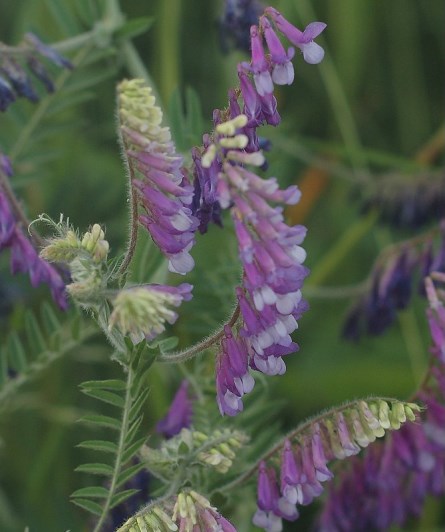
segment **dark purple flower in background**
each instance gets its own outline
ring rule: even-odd
[[[192,420],[193,407],[192,406],[192,401],[189,397],[188,386],[189,386],[188,381],[184,380],[181,384],[174,397],[166,416],[157,423],[157,431],[167,438],[171,438],[180,432],[184,428],[190,427]]]
[[[32,287],[35,287],[43,283],[47,284],[51,291],[52,297],[61,310],[65,310],[68,306],[65,284],[59,272],[51,265],[39,256],[38,253],[30,241],[23,233],[16,220],[6,195],[3,191],[0,184],[0,251],[6,248],[11,249],[11,255],[10,264],[12,273],[25,273],[29,275]],[[12,170],[8,157],[2,156],[0,163],[6,170],[12,174]]]
[[[368,290],[358,301],[354,302],[345,319],[342,332],[342,336],[347,340],[358,341],[363,334],[379,335],[386,331],[396,319],[397,312],[406,308],[412,297],[413,287],[420,276],[419,294],[425,295],[423,280],[432,272],[445,272],[445,230],[442,223],[440,229],[440,243],[434,247],[432,237],[427,235],[427,240],[421,239],[421,246],[417,237],[413,238],[411,243],[406,240],[402,245],[390,247],[389,253],[385,252],[377,259],[376,265],[371,273]]]
[[[259,17],[265,7],[258,0],[224,0],[224,11],[219,21],[220,39],[224,51],[228,51],[231,45],[235,48],[246,52],[250,52],[249,29],[252,25],[257,24]]]
[[[35,34],[29,33],[25,35],[23,44],[15,48],[15,55],[8,53],[8,49],[3,50],[0,62],[0,111],[4,111],[15,101],[16,96],[25,98],[34,103],[39,101],[39,96],[35,89],[31,78],[28,74],[25,68],[26,66],[30,73],[42,82],[48,93],[54,92],[55,88],[50,75],[43,64],[36,56],[40,56],[47,61],[49,61],[58,67],[70,69],[74,66],[53,48],[45,44]],[[19,48],[23,46],[22,50]]]

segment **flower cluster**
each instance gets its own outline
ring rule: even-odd
[[[343,328],[343,336],[350,340],[357,341],[364,332],[374,335],[382,334],[396,319],[397,311],[406,308],[410,301],[413,290],[413,280],[418,273],[423,284],[423,278],[433,272],[445,272],[445,227],[442,223],[440,231],[441,240],[438,248],[434,250],[433,239],[428,234],[426,238],[415,238],[400,245],[391,247],[380,256],[370,276],[370,289],[349,309]],[[422,283],[418,291],[424,293]]]
[[[63,68],[72,69],[71,63],[61,55],[53,48],[44,44],[35,34],[29,33],[25,35],[22,45],[17,48],[10,48],[3,45],[2,50],[0,64],[0,111],[5,111],[16,99],[16,97],[24,97],[32,102],[37,102],[39,97],[28,74],[25,69],[15,58],[18,54],[10,53],[13,51],[19,51],[29,72],[43,84],[47,92],[54,92],[55,88],[50,75],[41,60],[43,58],[50,61],[54,65]]]
[[[132,186],[145,213],[139,216],[139,221],[149,232],[153,240],[163,253],[169,260],[169,270],[176,273],[185,274],[193,268],[194,262],[189,252],[194,243],[194,233],[199,223],[192,215],[190,207],[193,197],[193,189],[182,166],[183,158],[175,153],[175,147],[168,127],[162,127],[162,110],[155,105],[155,99],[150,88],[140,79],[122,81],[118,87],[119,114],[123,148],[128,159]],[[134,175],[134,170],[139,172],[138,176]]]
[[[286,52],[277,34],[276,30],[302,51],[304,59],[309,63],[316,64],[323,60],[324,50],[313,40],[325,29],[326,24],[319,22],[310,23],[303,32],[287,21],[276,9],[269,7],[259,19],[259,25],[252,25],[250,29],[250,48],[252,53],[250,63],[244,61],[238,65],[239,89],[229,91],[229,109],[225,111],[215,110],[213,120],[215,127],[228,118],[232,119],[243,113],[248,119],[245,125],[240,128],[238,132],[248,137],[243,149],[247,153],[259,152],[261,142],[257,134],[257,128],[264,124],[276,126],[281,120],[277,110],[277,102],[273,94],[274,84],[281,85],[293,83],[294,71],[291,61],[295,52],[292,47]],[[192,207],[194,215],[200,220],[200,231],[205,232],[210,221],[220,223],[219,207],[219,199],[216,193],[216,185],[223,161],[215,158],[210,166],[202,165],[200,150],[194,149],[193,154],[195,169],[195,195]],[[212,141],[208,135],[204,135],[203,142],[204,149],[208,148]],[[269,53],[265,51],[264,40],[267,46]],[[265,164],[264,159],[260,166]],[[245,161],[239,161],[242,165]]]
[[[243,268],[242,286],[236,288],[241,315],[241,325],[236,334],[230,327],[226,327],[217,363],[217,374],[218,404],[222,414],[234,415],[242,410],[242,396],[253,388],[254,381],[248,372],[249,367],[269,375],[283,374],[286,368],[282,357],[299,349],[290,336],[297,327],[297,320],[308,306],[301,296],[301,288],[308,271],[302,264],[307,256],[301,245],[307,231],[301,226],[290,227],[284,222],[282,206],[272,207],[270,203],[296,204],[301,194],[295,185],[281,191],[275,178],[263,179],[254,172],[247,169],[245,165],[260,166],[265,161],[261,151],[247,153],[244,149],[248,143],[248,136],[241,132],[248,122],[248,116],[241,114],[216,126],[214,142],[209,145],[201,160],[203,168],[209,168],[217,162],[220,167],[217,183],[217,198],[222,207],[230,209],[238,242],[239,255]]]
[[[432,173],[421,173],[411,176],[396,174],[385,175],[380,178],[376,187],[366,195],[361,208],[366,212],[370,210],[377,209],[380,219],[384,222],[398,228],[417,228],[433,220],[437,221],[445,217],[445,174],[443,168],[440,172]]]
[[[72,281],[65,287],[75,300],[86,306],[99,300],[102,291],[106,285],[106,281],[104,277],[104,270],[109,249],[109,245],[105,238],[105,234],[99,224],[95,224],[80,238],[74,230],[62,222],[56,226],[59,232],[59,236],[49,240],[40,253],[41,257],[50,262],[58,262],[68,264]],[[42,216],[41,219],[51,223],[52,221]]]
[[[227,429],[214,431],[207,435],[200,431],[194,429],[183,428],[179,433],[162,443],[158,450],[144,445],[140,452],[141,459],[152,473],[160,475],[164,478],[174,478],[178,469],[186,464],[189,468],[198,466],[212,469],[220,473],[226,473],[232,466],[238,451],[247,441],[247,437],[241,432]]]
[[[20,273],[26,273],[30,276],[31,285],[35,287],[42,283],[47,284],[50,288],[53,299],[62,310],[67,309],[67,301],[64,281],[58,271],[46,261],[42,259],[29,239],[23,232],[18,223],[7,198],[0,185],[0,252],[7,247],[11,250],[10,268],[13,274]]]
[[[285,442],[282,450],[280,476],[278,481],[275,467],[267,465],[264,461],[259,465],[258,482],[258,508],[253,520],[254,524],[270,532],[278,532],[282,530],[282,518],[292,521],[297,519],[299,515],[296,505],[308,505],[323,492],[323,483],[333,478],[333,474],[326,464],[333,459],[342,459],[357,454],[362,447],[366,447],[377,438],[382,437],[386,430],[398,430],[407,420],[414,421],[419,407],[415,404],[395,401],[367,400],[335,411],[310,424],[298,435],[298,444],[294,446],[288,438]],[[367,528],[355,528],[363,531]]]
[[[445,309],[431,281],[427,278],[427,290],[431,307],[427,312],[433,342],[432,359],[428,377],[416,395],[416,400],[420,401],[427,407],[420,423],[406,425],[379,445],[372,446],[362,457],[350,462],[348,469],[340,474],[338,482],[330,491],[317,528],[321,532],[349,532],[353,530],[387,530],[393,525],[402,526],[410,516],[418,516],[428,495],[442,496],[445,492],[445,331]]]
[[[117,532],[144,532],[149,531],[169,532],[173,531],[190,532],[212,532],[216,531],[227,532],[236,532],[235,527],[226,519],[222,516],[216,508],[212,506],[208,500],[197,492],[191,490],[180,492],[177,497],[168,499],[161,502],[155,502],[146,508],[141,510],[120,527]]]

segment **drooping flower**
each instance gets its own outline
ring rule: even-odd
[[[188,381],[184,379],[174,397],[166,416],[157,423],[157,431],[162,434],[167,438],[170,438],[180,432],[184,428],[190,427],[192,419],[192,410],[193,412],[192,402],[188,394]]]
[[[226,414],[232,416],[243,410],[242,396],[250,392],[254,386],[254,380],[249,371],[249,360],[248,347],[243,337],[234,337],[233,332],[227,324],[224,328],[225,335],[221,342],[221,348],[220,352],[217,356],[216,367],[216,377],[217,401],[221,415]]]
[[[302,32],[288,21],[275,9],[269,6],[264,12],[271,17],[275,23],[279,31],[284,34],[287,39],[293,44],[301,49],[305,61],[310,64],[319,64],[323,59],[324,55],[324,51],[321,46],[314,42],[314,39],[323,32],[326,27],[326,24],[321,22],[313,22],[308,25],[303,32]]]
[[[169,128],[162,126],[162,110],[155,105],[155,99],[150,90],[143,80],[136,79],[122,81],[118,87],[119,113],[124,148],[132,169],[139,171],[139,175],[131,175],[131,184],[138,197],[138,202],[147,213],[139,216],[139,221],[149,232],[153,240],[169,260],[169,270],[176,273],[185,274],[193,268],[194,262],[189,252],[194,243],[194,233],[198,225],[198,220],[192,215],[191,206],[193,195],[193,189],[182,167],[183,161],[182,157],[176,154]]]
[[[190,284],[184,283],[176,287],[164,285],[148,284],[121,290],[112,301],[113,309],[109,321],[109,329],[117,326],[124,335],[128,334],[133,342],[137,344],[145,339],[149,340],[162,333],[165,329],[165,322],[173,324],[179,316],[170,307],[178,307],[182,302],[190,300],[192,287]]]

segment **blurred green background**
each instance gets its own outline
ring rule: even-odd
[[[410,395],[423,377],[429,344],[424,315],[424,303],[418,296],[387,333],[352,344],[339,338],[342,324],[356,286],[366,278],[375,258],[384,246],[412,235],[376,224],[373,215],[361,216],[359,199],[362,185],[391,170],[409,175],[417,169],[443,166],[443,155],[418,162],[421,149],[434,146],[444,122],[444,6],[442,0],[336,0],[281,0],[272,4],[300,28],[317,19],[329,25],[318,42],[326,48],[326,58],[320,66],[306,65],[300,56],[295,59],[296,80],[291,87],[277,87],[276,96],[283,121],[279,128],[264,128],[261,133],[272,141],[268,175],[277,175],[283,184],[300,184],[307,199],[287,213],[291,221],[307,225],[307,264],[312,271],[306,293],[311,309],[301,320],[296,336],[301,352],[289,359],[286,376],[272,379],[271,396],[282,399],[281,425],[284,431],[319,410],[348,399],[374,394],[404,398]],[[35,117],[41,107],[22,100],[0,118],[0,150],[14,155],[15,175],[12,181],[32,217],[44,211],[57,218],[62,211],[81,230],[96,222],[104,224],[114,253],[122,252],[126,238],[126,183],[115,135],[115,85],[120,78],[133,75],[138,68],[122,34],[108,37],[105,31],[93,44],[57,96],[47,99],[42,121]],[[0,416],[0,531],[18,531],[29,525],[31,532],[89,529],[87,516],[68,501],[69,494],[89,481],[72,470],[90,457],[74,445],[88,436],[88,428],[75,422],[82,414],[99,407],[79,392],[78,386],[83,380],[119,375],[118,365],[109,362],[109,347],[98,338],[54,363],[7,404]],[[199,96],[202,118],[188,140],[199,143],[199,134],[210,130],[212,110],[226,106],[228,89],[236,84],[236,64],[248,57],[240,50],[222,54],[217,21],[223,11],[223,1],[187,0],[121,1],[121,8],[128,20],[151,16],[150,30],[135,37],[133,42],[160,95],[162,103],[174,124],[178,100],[185,101],[188,87]],[[183,346],[206,335],[229,314],[234,302],[232,287],[237,283],[236,246],[228,223],[224,232],[214,226],[199,240],[194,254],[198,268],[189,276],[195,284],[194,300],[183,308],[176,330]],[[49,44],[92,30],[106,10],[107,1],[81,0],[0,0],[0,41],[16,45],[26,31],[34,31]],[[9,329],[22,329],[26,307],[39,308],[44,289],[29,297],[28,280],[9,276],[7,252],[0,257],[0,284],[12,290],[15,306],[11,313],[5,295],[1,304],[0,338],[6,341]],[[162,415],[181,378],[176,368],[159,368],[153,372],[146,424],[148,431]],[[443,510],[431,501],[420,525],[413,523],[407,530],[443,530]],[[248,525],[252,502],[236,511],[241,530],[254,529]],[[312,509],[287,530],[308,530]],[[74,61],[79,50],[66,53]],[[36,127],[25,130],[31,119]],[[64,75],[54,69],[54,78]]]

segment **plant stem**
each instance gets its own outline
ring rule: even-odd
[[[194,357],[194,356],[211,347],[224,336],[224,325],[211,335],[200,342],[186,349],[181,351],[161,354],[157,359],[158,362],[167,363],[177,363],[184,362]],[[231,328],[236,322],[240,313],[240,307],[237,305],[232,315],[226,324]]]
[[[136,248],[138,231],[138,207],[137,194],[133,186],[132,182],[134,178],[134,169],[126,154],[126,147],[122,136],[119,131],[120,142],[123,148],[124,160],[127,168],[128,178],[128,189],[130,209],[130,232],[126,252],[121,264],[115,276],[122,276],[126,271],[133,257]]]
[[[121,427],[119,437],[117,453],[110,485],[107,497],[102,508],[102,513],[95,527],[93,532],[99,532],[102,528],[108,516],[108,513],[111,508],[111,503],[116,491],[119,474],[123,465],[122,458],[125,448],[125,441],[130,423],[130,412],[132,404],[132,394],[131,392],[133,384],[134,374],[131,364],[128,364],[128,370],[126,382],[126,388]]]

